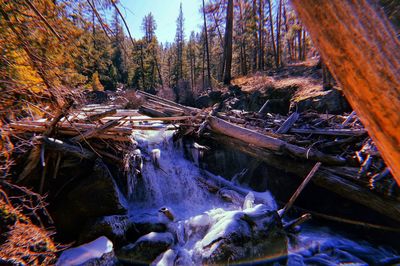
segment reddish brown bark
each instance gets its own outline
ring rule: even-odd
[[[291,0],[302,21],[308,30],[315,44],[319,49],[324,61],[336,79],[342,87],[347,98],[357,113],[375,142],[386,162],[389,166],[398,184],[400,184],[400,44],[394,32],[386,18],[380,17],[377,11],[365,0],[332,0],[328,1],[310,0]]]

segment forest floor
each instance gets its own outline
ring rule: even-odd
[[[321,70],[318,66],[319,59],[310,59],[304,62],[293,63],[282,68],[277,71],[268,71],[264,73],[259,72],[255,74],[235,78],[232,80],[232,84],[241,87],[244,92],[250,93],[256,91],[262,90],[267,87],[272,87],[277,90],[284,89],[288,87],[298,87],[295,96],[296,99],[301,99],[323,95],[324,91],[322,84],[322,77]]]

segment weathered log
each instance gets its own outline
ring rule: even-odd
[[[337,222],[339,223],[353,225],[366,228],[368,229],[372,229],[386,231],[391,232],[400,233],[400,228],[391,227],[382,225],[369,223],[361,221],[358,221],[346,218],[335,216],[330,215],[318,212],[305,210],[302,211],[306,211],[310,213],[315,217],[325,219],[331,221]]]
[[[176,107],[180,109],[186,111],[184,112],[189,113],[191,114],[192,112],[197,113],[201,111],[200,109],[195,108],[182,105],[166,99],[150,94],[143,91],[137,91],[137,95],[138,94],[144,97],[152,99],[156,101],[164,103],[171,106]]]
[[[307,214],[304,214],[298,218],[291,221],[285,224],[284,225],[284,229],[287,230],[291,230],[297,226],[305,222],[306,222],[312,218],[312,215],[309,213],[305,213]]]
[[[84,122],[94,122],[103,118],[114,115],[117,113],[117,109],[113,109],[109,110],[102,112],[98,114],[94,114],[89,116],[85,119],[84,118]]]
[[[355,1],[349,0],[332,0],[328,1],[306,0],[292,0],[293,5],[302,21],[305,25],[328,68],[341,86],[345,95],[379,149],[385,161],[391,169],[393,175],[400,186],[400,105],[400,43],[394,31],[386,17],[375,10],[370,1],[364,0]]]
[[[111,140],[128,142],[131,141],[131,136],[132,128],[127,128],[129,131],[126,130],[126,128],[114,128],[115,130],[111,130],[107,133],[97,135],[95,138],[103,139],[107,139]],[[32,132],[41,133],[45,132],[46,128],[47,128],[45,123],[37,124],[39,123],[31,122],[34,124],[18,123],[13,123],[9,125],[13,132],[17,134],[20,133]],[[75,128],[63,126],[56,132],[61,135],[74,136],[79,135],[81,131],[85,131],[86,129],[91,128],[96,125],[85,125],[81,129],[79,125],[73,124],[77,127]]]
[[[356,112],[354,111],[352,111],[342,124],[341,127],[344,127],[350,123],[353,118],[356,114]]]
[[[85,132],[75,137],[71,138],[71,141],[74,142],[79,142],[83,140],[84,139],[89,139],[112,128],[117,126],[120,122],[120,120],[111,120],[113,121],[109,121],[105,124],[99,127],[98,127],[88,130]]]
[[[317,171],[321,165],[320,161],[319,163],[318,161],[311,170],[295,192],[284,207],[283,209],[279,210],[279,212],[278,212],[282,218],[285,216],[288,211],[293,205],[296,200],[300,194],[306,186]]]
[[[295,112],[293,113],[292,113],[278,129],[275,133],[280,134],[284,134],[288,132],[293,125],[298,119],[300,117],[299,113]]]
[[[244,124],[247,122],[244,119],[231,116],[227,116],[227,115],[221,113],[217,113],[216,115],[217,117],[225,120],[231,122],[238,124]]]
[[[63,116],[64,117],[68,109],[72,107],[73,101],[72,99],[68,99],[64,106],[60,108],[57,112],[55,116],[51,121],[46,130],[43,134],[45,136],[50,136],[53,132],[56,125],[60,120]]]
[[[145,115],[148,115],[154,117],[166,117],[171,116],[161,111],[156,110],[147,106],[142,106],[139,108],[139,112]]]
[[[234,191],[245,197],[249,192],[253,192],[256,203],[261,203],[274,208],[277,206],[272,206],[272,195],[268,192],[258,192],[242,187],[234,185],[233,183],[219,176],[214,175],[204,170],[204,172],[207,176],[207,179],[200,177],[195,177],[201,184],[205,185],[210,192],[217,192],[222,188],[226,188]]]
[[[400,222],[400,204],[398,201],[387,198],[383,199],[369,190],[339,176],[332,172],[329,167],[323,166],[315,175],[312,181],[315,185],[319,186],[331,191],[344,198],[360,204],[394,220]],[[209,134],[206,137],[249,155],[262,161],[268,165],[274,167],[301,177],[307,174],[310,164],[306,162],[292,160],[286,157],[279,156],[272,152],[253,145],[250,145],[240,140],[225,136],[216,134]]]
[[[18,183],[25,179],[36,167],[38,164],[40,160],[40,155],[41,151],[40,147],[36,145],[37,146],[34,146],[30,152],[29,157],[28,155],[27,163],[22,172],[19,176],[17,182]]]
[[[313,160],[316,161],[320,161],[327,164],[335,164],[339,165],[345,163],[345,159],[338,156],[333,156],[324,154],[314,149],[306,149],[286,142],[279,139],[264,135],[254,131],[234,125],[221,119],[211,116],[207,120],[211,128],[211,131],[229,136],[238,139],[247,143],[258,147],[267,149],[278,153],[282,153],[286,152],[292,155],[300,158]]]
[[[303,134],[313,134],[322,135],[341,136],[361,136],[367,134],[366,130],[362,129],[310,129],[296,128],[292,128],[291,127],[290,132],[294,133]]]
[[[163,121],[167,122],[172,121],[182,121],[192,119],[196,117],[192,116],[184,116],[164,117],[126,117],[122,118],[117,116],[118,117],[113,116],[115,117],[106,117],[108,118],[102,120],[106,121],[113,120],[127,121],[134,122],[155,121]]]
[[[90,160],[95,159],[96,155],[92,152],[80,146],[71,145],[59,140],[53,138],[49,138],[44,136],[34,138],[37,140],[41,140],[45,144],[47,149],[53,150],[73,155],[82,159],[88,159]]]

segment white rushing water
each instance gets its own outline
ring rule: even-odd
[[[200,264],[203,248],[220,234],[226,234],[238,215],[248,214],[255,215],[260,211],[265,213],[265,209],[274,209],[277,205],[268,192],[264,193],[251,192],[243,188],[241,195],[228,190],[213,194],[199,184],[198,177],[208,178],[211,174],[199,168],[199,157],[196,146],[189,147],[189,152],[185,155],[193,158],[185,158],[182,141],[175,143],[172,140],[173,131],[164,127],[164,130],[152,131],[137,131],[134,136],[140,150],[135,154],[141,154],[143,161],[143,167],[140,176],[132,174],[128,183],[129,215],[135,221],[169,222],[168,230],[176,236],[175,246],[160,255],[154,263],[158,265],[172,265],[179,261],[183,265]],[[355,263],[352,265],[369,265],[371,257],[364,254],[372,254],[379,257],[378,261],[395,256],[396,252],[377,247],[373,248],[367,243],[359,244],[343,237],[332,233],[328,230],[308,228],[298,235],[296,244],[289,244],[289,254],[288,265],[336,265],[342,263]],[[254,205],[255,195],[258,199],[263,198],[264,205]],[[221,200],[222,193],[231,198],[231,203]],[[240,226],[234,228],[231,230],[240,230]]]

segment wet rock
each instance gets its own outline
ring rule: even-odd
[[[81,182],[76,188],[69,192],[68,197],[70,204],[74,206],[75,211],[83,214],[88,217],[96,217],[114,214],[122,214],[126,212],[120,201],[120,193],[116,183],[108,168],[101,160],[97,160],[94,166],[91,176]]]
[[[156,232],[161,233],[166,232],[167,228],[167,227],[166,223],[155,221],[142,221],[138,222],[133,222],[129,227],[127,230],[126,235],[127,240],[131,241],[129,242],[133,242],[135,241],[142,236],[143,236],[152,232]]]
[[[102,255],[100,258],[91,259],[84,263],[78,266],[110,266],[119,265],[117,257],[115,255],[114,251]]]
[[[113,215],[111,216],[107,216],[96,219],[93,223],[89,223],[88,227],[82,233],[79,238],[79,242],[82,243],[87,242],[100,236],[105,236],[112,241],[115,247],[120,247],[128,243],[126,237],[127,232],[133,225],[129,220],[127,215]]]
[[[232,211],[216,216],[216,223],[211,227],[206,235],[199,244],[196,251],[201,255],[203,264],[217,264],[229,262],[236,263],[246,260],[252,260],[263,257],[281,258],[287,256],[287,240],[281,224],[280,219],[276,212],[270,210],[263,205],[258,205],[253,208],[242,211]]]
[[[298,112],[306,111],[311,109],[321,113],[340,114],[351,111],[351,108],[349,104],[341,91],[337,89],[333,89],[326,91],[322,92],[320,95],[303,99],[297,100],[292,103],[293,109],[296,105]]]
[[[162,253],[170,248],[174,243],[174,238],[172,234],[168,232],[162,233],[152,232],[148,234],[141,237],[134,243],[123,247],[118,253],[118,257],[125,261],[128,261],[132,263],[136,262],[143,263],[149,263],[153,261]]]
[[[244,197],[235,191],[228,189],[224,188],[220,188],[222,189],[219,189],[218,194],[223,200],[235,204],[233,205],[239,206],[243,205],[244,199]]]
[[[113,262],[115,263],[116,261],[114,254],[108,254],[113,252],[113,243],[108,239],[104,235],[90,242],[80,246],[68,249],[62,252],[55,266],[80,265],[114,265]],[[109,262],[109,264],[105,263]],[[92,264],[85,264],[90,263]]]
[[[77,238],[83,228],[82,226],[89,220],[104,216],[123,214],[127,211],[122,205],[120,201],[120,192],[114,179],[106,165],[101,160],[97,160],[94,165],[92,172],[89,177],[85,178],[74,185],[73,189],[65,193],[64,197],[60,199],[53,214],[55,220],[57,225],[58,232],[72,238]]]
[[[175,265],[175,261],[177,257],[177,252],[172,249],[168,249],[168,250],[158,256],[154,262],[153,261],[152,265],[160,266],[169,265]]]

